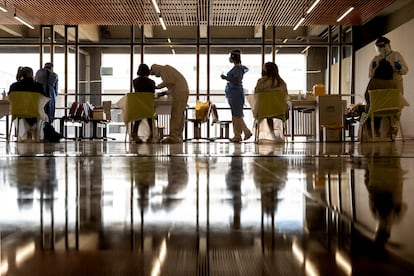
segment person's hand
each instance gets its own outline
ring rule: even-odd
[[[223,74],[222,74],[219,76],[223,79],[224,79],[228,78]]]
[[[397,59],[394,63],[395,68],[399,71],[400,70],[402,69],[402,66],[398,60]]]

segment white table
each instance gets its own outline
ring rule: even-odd
[[[291,138],[293,142],[295,135],[300,136],[311,136],[316,137],[316,121],[315,110],[317,106],[316,100],[302,100],[293,100],[287,101],[290,109],[290,116],[289,120],[291,125]],[[303,112],[308,113],[309,116],[301,118],[299,117],[295,118],[296,115],[299,115],[299,112]],[[303,132],[295,134],[295,128]]]
[[[170,115],[171,114],[172,98],[167,96],[165,96],[158,98],[154,99],[155,111],[158,114]]]

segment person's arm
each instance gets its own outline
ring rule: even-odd
[[[176,81],[176,72],[168,67],[169,68],[163,68],[163,70],[160,70],[161,79],[162,81],[155,87],[158,89],[164,88],[166,87],[168,88],[174,86],[174,85]]]
[[[167,87],[165,82],[163,80],[162,82],[157,85],[156,84],[156,89],[161,89]]]
[[[256,87],[255,85],[254,93],[262,92],[264,88],[263,85],[262,78],[260,78],[257,82]]]
[[[243,77],[243,72],[242,68],[239,69],[235,67],[232,67],[234,68],[230,70],[226,77],[226,80],[234,84],[238,84],[242,82],[241,81]]]
[[[56,82],[54,88],[55,92],[55,96],[58,96],[58,86],[59,88],[58,83],[58,76],[56,73]]]
[[[402,56],[399,52],[395,52],[395,59],[394,64],[393,64],[398,73],[398,74],[403,75],[407,74],[408,70],[408,67],[405,61]]]
[[[371,61],[369,65],[369,78],[372,78],[374,74],[375,69],[378,65],[377,56],[375,56]]]
[[[368,106],[370,102],[369,97],[369,93],[368,91],[372,89],[373,89],[373,84],[374,86],[373,81],[374,83],[373,79],[370,79],[366,88],[366,90],[364,94],[365,101]]]
[[[11,84],[9,88],[8,95],[10,95],[10,93],[14,91],[14,84]]]

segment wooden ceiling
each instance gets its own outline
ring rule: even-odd
[[[315,0],[156,0],[160,9],[163,18],[167,26],[193,26],[207,24],[214,26],[253,26],[257,25],[276,26],[294,26],[302,17],[306,17],[302,25],[308,26],[315,25],[361,25],[366,23],[395,2],[399,0],[321,0],[314,10],[309,14],[305,14],[306,11]],[[0,11],[0,25],[20,25],[21,23],[14,19],[14,13],[23,18],[34,25],[80,25],[84,24],[99,25],[149,25],[156,26],[160,25],[159,18],[150,0],[4,0],[8,12],[4,13]],[[338,23],[337,18],[353,5],[355,9],[343,20]],[[0,5],[4,5],[2,0],[0,0]]]

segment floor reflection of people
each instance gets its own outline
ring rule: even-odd
[[[242,181],[244,177],[243,162],[243,157],[232,157],[228,170],[225,177],[226,184],[228,189],[232,195],[233,211],[233,215],[232,228],[239,229],[241,225],[241,218],[242,200],[241,189]]]
[[[287,159],[267,157],[260,157],[256,158],[253,164],[253,177],[256,185],[261,191],[261,197],[263,209],[263,213],[269,214],[273,216],[276,211],[277,205],[278,196],[278,192],[283,189],[287,180]]]
[[[181,191],[187,186],[188,182],[188,169],[186,157],[176,156],[172,156],[169,161],[167,169],[168,177],[168,183],[167,187],[163,190],[164,198],[164,203],[165,207],[170,208],[174,207],[177,202],[177,200],[172,196],[177,194]]]
[[[155,184],[155,164],[156,162],[154,157],[148,157],[142,156],[138,158],[134,158],[131,162],[131,168],[134,182],[138,195],[137,203],[138,209],[140,216],[140,246],[141,250],[144,250],[144,215],[148,208],[149,204],[150,190]],[[132,234],[132,239],[131,248],[134,249],[135,245],[133,221],[132,223],[131,228]],[[133,209],[131,209],[132,214],[133,216]],[[130,207],[133,208],[133,206]]]
[[[386,155],[388,157],[372,157],[369,159],[365,173],[365,181],[369,194],[369,207],[377,221],[375,232],[375,241],[381,244],[387,242],[391,234],[391,229],[392,225],[401,219],[405,211],[406,205],[402,200],[403,179],[404,171],[401,166],[400,159],[399,157],[391,157],[394,144],[379,144],[376,149],[373,145],[372,149],[371,156],[380,155]]]
[[[32,207],[34,194],[35,190],[39,190],[44,197],[48,199],[44,203],[51,203],[53,198],[53,193],[57,186],[56,167],[56,162],[55,158],[42,158],[35,162],[29,161],[22,159],[17,159],[15,164],[13,166],[14,170],[9,170],[11,183],[15,183],[19,195],[18,200],[18,206],[22,209],[27,209]]]

